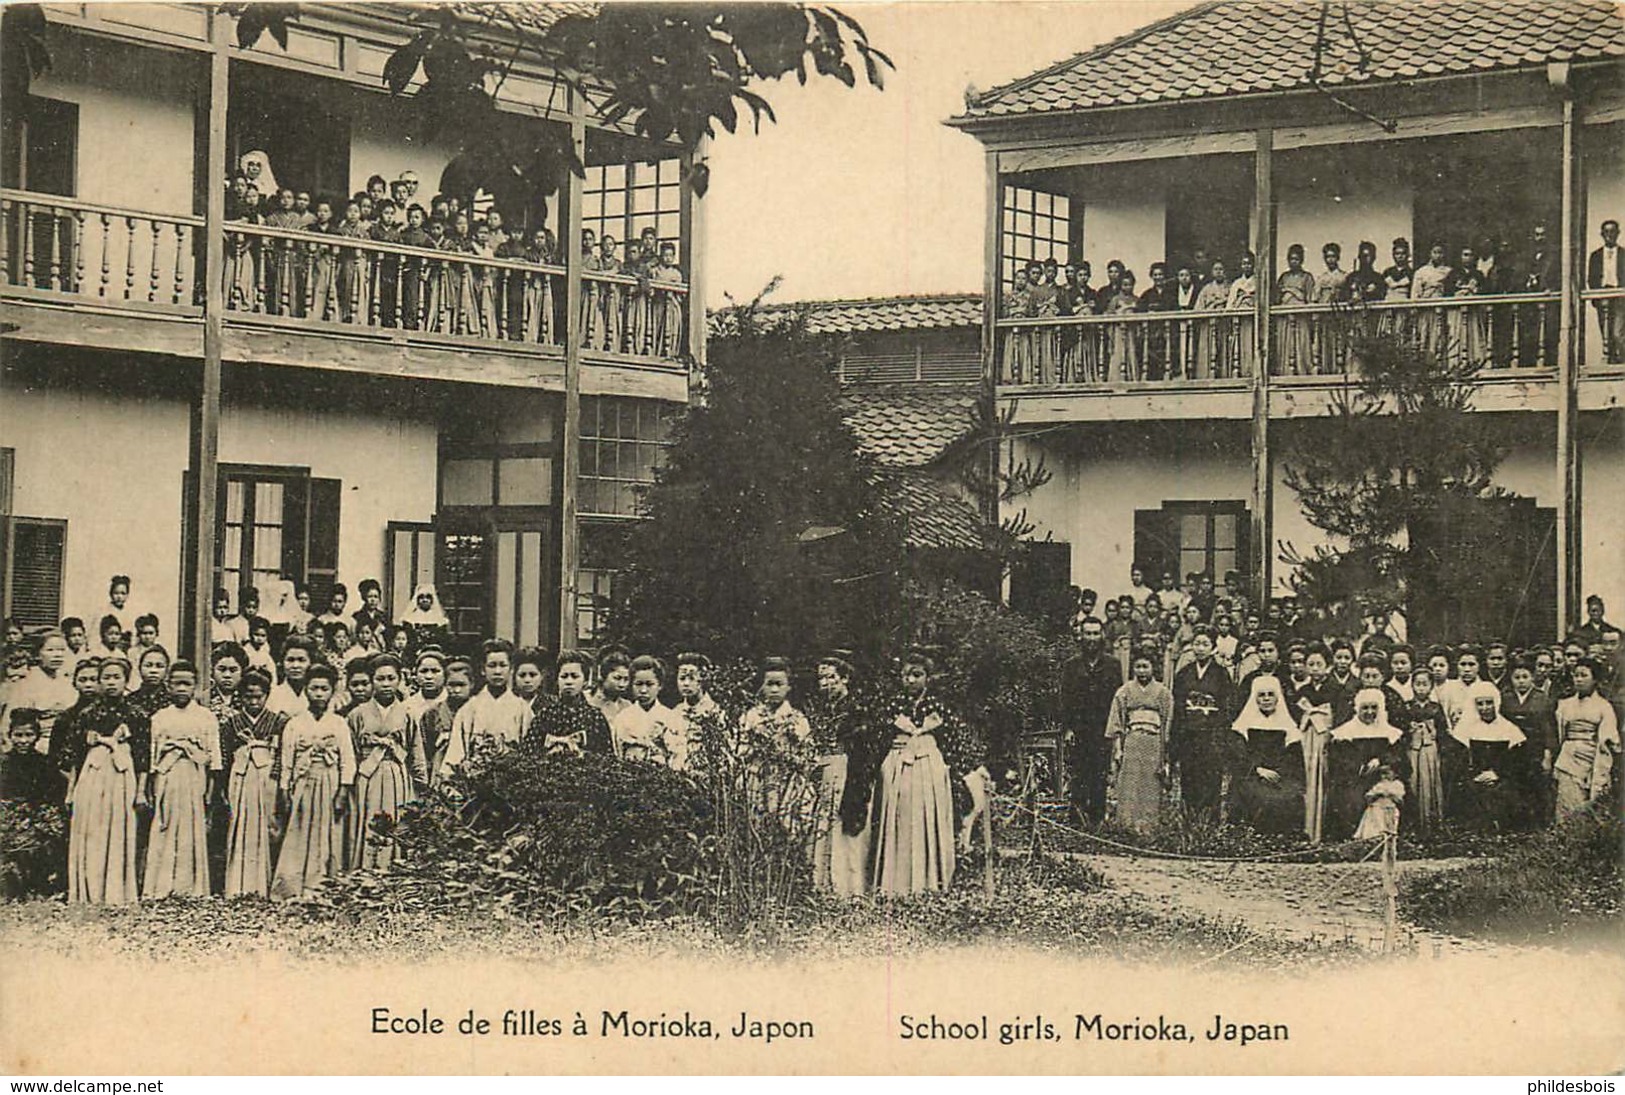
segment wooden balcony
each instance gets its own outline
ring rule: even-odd
[[[225,238],[225,359],[421,378],[563,390],[566,339],[581,342],[583,392],[681,400],[687,396],[687,284],[583,270],[582,310],[575,318],[565,315],[566,267],[232,222]],[[202,354],[203,219],[111,208],[55,196],[0,190],[0,296],[6,301],[6,336],[34,341],[194,357]]]

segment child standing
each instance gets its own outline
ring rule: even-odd
[[[335,280],[335,249],[327,240],[309,244],[312,254],[310,279],[311,298],[304,314],[311,318],[325,320],[339,311],[339,295]],[[332,202],[322,198],[314,206],[314,219],[306,230],[328,237],[334,233]]]
[[[595,347],[611,352],[621,352],[626,296],[625,287],[617,280],[605,280],[599,284],[599,321],[603,338]],[[606,234],[600,239],[598,270],[604,274],[619,277],[623,272],[622,262],[615,256],[618,245],[615,238]]]
[[[1381,837],[1397,836],[1399,830],[1400,806],[1405,796],[1405,784],[1398,778],[1393,765],[1385,764],[1379,767],[1379,780],[1365,793],[1367,804],[1358,827],[1354,834],[1353,840],[1371,840]]]
[[[312,666],[304,691],[310,707],[289,722],[282,732],[280,789],[286,805],[286,834],[277,859],[271,894],[278,899],[295,899],[322,880],[336,876],[342,866],[343,835],[341,825],[356,770],[353,742],[347,724],[327,708],[334,692],[335,674],[329,665]]]
[[[191,663],[179,659],[169,667],[168,682],[172,705],[155,713],[152,720],[151,793],[155,814],[147,857],[144,890],[145,897],[206,896],[210,893],[205,810],[212,780],[217,779],[222,767],[220,729],[214,714],[194,701],[198,673]]]
[[[231,759],[227,785],[230,818],[223,892],[228,897],[253,895],[269,897],[272,862],[270,847],[276,823],[276,788],[273,765],[287,718],[266,708],[271,686],[269,675],[250,669],[239,686],[241,708],[226,722],[223,734]]]
[[[141,785],[145,766],[137,763],[136,751],[143,745],[134,732],[132,712],[122,697],[127,671],[123,662],[108,662],[103,668],[102,688],[106,694],[95,704],[81,727],[83,733],[74,750],[78,770],[67,795],[72,814],[69,832],[68,865],[68,901],[124,905],[138,900],[136,806],[146,804]]]
[[[357,763],[354,785],[354,805],[347,824],[346,859],[350,868],[388,869],[395,851],[390,837],[375,838],[369,831],[378,817],[392,825],[402,806],[416,796],[415,788],[428,785],[428,761],[418,723],[399,701],[402,665],[394,655],[380,654],[371,662],[371,698],[351,712],[347,721],[354,740]]]

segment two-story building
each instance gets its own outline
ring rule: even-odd
[[[1411,622],[1419,634],[1548,637],[1579,618],[1585,593],[1624,604],[1625,366],[1599,336],[1598,315],[1625,306],[1618,285],[1587,286],[1585,265],[1606,221],[1625,216],[1625,19],[1611,0],[1399,0],[1378,4],[1221,0],[1194,8],[976,97],[950,123],[986,146],[985,379],[1001,406],[1015,406],[1015,449],[1043,456],[1054,480],[1022,503],[1042,535],[1068,545],[1069,582],[1107,592],[1125,590],[1132,565],[1150,575],[1237,572],[1279,597],[1292,578],[1282,555],[1324,542],[1283,482],[1283,450],[1322,429],[1330,399],[1348,384],[1348,313],[1323,262],[1325,244],[1340,246],[1342,272],[1353,271],[1361,242],[1375,243],[1381,272],[1401,239],[1415,263],[1360,314],[1483,367],[1474,410],[1493,417],[1508,450],[1495,481],[1521,499],[1485,499],[1485,528],[1500,529],[1528,582],[1519,590],[1460,590],[1453,618]],[[1203,302],[1210,310],[1143,311],[1123,292],[1103,308],[1058,306],[1054,289],[1026,290],[1032,263],[1054,258],[1062,283],[1085,262],[1099,291],[1116,261],[1135,276],[1137,297],[1163,272],[1176,309]],[[1201,292],[1218,259],[1232,280],[1252,262],[1261,292]],[[1181,266],[1192,271],[1190,289],[1178,289]]]
[[[377,175],[428,208],[454,158],[497,138],[487,129],[436,139],[420,123],[411,94],[390,96],[381,77],[389,54],[415,32],[407,4],[310,5],[295,18],[285,50],[268,36],[244,50],[219,6],[176,4],[46,4],[51,70],[33,80],[27,100],[5,103],[0,263],[5,375],[0,427],[0,514],[5,515],[3,611],[26,625],[49,625],[65,614],[94,616],[115,573],[132,578],[132,602],[160,615],[166,642],[190,647],[208,592],[288,579],[309,586],[313,611],[324,611],[332,588],[380,578],[390,611],[404,612],[417,582],[435,582],[460,638],[496,635],[542,646],[588,639],[613,560],[605,530],[633,517],[636,486],[651,480],[669,415],[688,400],[690,363],[703,358],[698,203],[680,180],[681,154],[597,121],[590,105],[524,52],[497,92],[498,128],[514,143],[573,143],[588,169],[546,200],[503,210],[509,232],[548,227],[560,243],[552,262],[416,248],[234,220],[226,181],[251,152],[278,186],[342,205]],[[632,241],[647,229],[677,248],[677,272],[643,282],[581,261],[581,233]],[[501,57],[517,53],[495,23],[481,32]],[[542,26],[566,7],[525,5],[526,17]],[[481,215],[494,204],[489,194],[461,194]]]

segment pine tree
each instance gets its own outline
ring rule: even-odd
[[[618,580],[625,601],[610,623],[611,632],[641,647],[668,650],[696,647],[716,658],[807,655],[876,643],[896,601],[905,554],[899,531],[874,508],[872,480],[839,404],[832,340],[808,333],[805,312],[763,314],[760,299],[729,311],[713,326],[704,394],[674,426],[673,445],[642,503],[647,518],[629,532],[626,568]]]

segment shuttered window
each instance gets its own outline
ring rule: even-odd
[[[235,612],[240,589],[249,585],[260,587],[279,576],[308,585],[312,605],[326,605],[338,571],[340,515],[342,481],[310,477],[306,468],[222,467],[217,500],[214,584],[229,593]]]
[[[0,549],[3,553],[4,614],[26,627],[55,627],[63,613],[63,574],[67,528],[66,520],[18,516],[4,518],[3,532],[0,536]]]

